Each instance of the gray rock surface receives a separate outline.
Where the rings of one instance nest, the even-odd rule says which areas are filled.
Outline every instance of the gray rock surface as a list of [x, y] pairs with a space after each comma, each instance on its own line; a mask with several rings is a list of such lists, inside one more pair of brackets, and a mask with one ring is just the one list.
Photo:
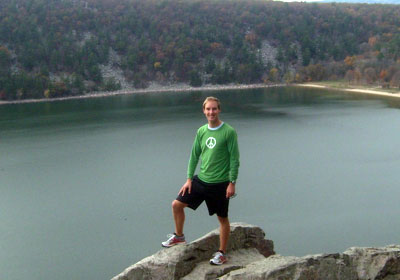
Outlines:
[[246, 280], [256, 280], [261, 279], [276, 280], [400, 280], [400, 245], [395, 245], [379, 248], [351, 248], [342, 253], [313, 255], [298, 257], [274, 255], [273, 242], [265, 239], [265, 232], [258, 227], [241, 223], [231, 223], [231, 235], [228, 248], [228, 262], [221, 266], [213, 266], [209, 264], [209, 260], [218, 247], [219, 241], [219, 231], [215, 230], [187, 245], [180, 245], [170, 248], [161, 250], [152, 256], [146, 258], [128, 268], [111, 280], [134, 280], [138, 279], [145, 280], [169, 279], [195, 280], [212, 279], [231, 280], [235, 279]]
[[241, 268], [251, 262], [259, 260], [274, 254], [272, 241], [264, 239], [265, 233], [261, 228], [242, 223], [231, 223], [231, 233], [228, 248], [228, 252], [229, 264], [216, 267], [208, 264], [209, 260], [218, 248], [219, 244], [219, 231], [217, 229], [198, 239], [188, 244], [175, 246], [171, 248], [160, 250], [155, 254], [140, 261], [113, 278], [112, 280], [136, 280], [181, 279], [186, 276], [184, 279], [214, 279], [218, 276], [225, 274], [232, 270]]
[[228, 273], [220, 278], [222, 280], [231, 280], [236, 279], [245, 280], [249, 279], [254, 280], [264, 279], [273, 280], [342, 280], [400, 280], [400, 246], [393, 245], [388, 247], [378, 248], [351, 248], [341, 254], [312, 255], [303, 257], [287, 257], [276, 255], [270, 257], [250, 264], [243, 268]]

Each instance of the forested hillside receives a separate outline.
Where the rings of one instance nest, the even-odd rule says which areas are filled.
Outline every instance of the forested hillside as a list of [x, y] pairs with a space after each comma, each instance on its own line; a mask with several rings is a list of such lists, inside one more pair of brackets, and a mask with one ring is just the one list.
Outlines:
[[134, 87], [147, 87], [150, 81], [162, 84], [185, 82], [197, 87], [203, 84], [296, 82], [346, 78], [351, 83], [379, 83], [385, 86], [400, 86], [400, 5], [380, 5], [323, 3], [319, 4], [240, 0], [225, 1], [213, 0], [1, 0], [0, 5], [0, 99], [6, 100], [76, 95], [98, 90], [116, 90], [121, 88], [120, 80], [103, 72], [107, 67], [121, 74], [125, 83]]

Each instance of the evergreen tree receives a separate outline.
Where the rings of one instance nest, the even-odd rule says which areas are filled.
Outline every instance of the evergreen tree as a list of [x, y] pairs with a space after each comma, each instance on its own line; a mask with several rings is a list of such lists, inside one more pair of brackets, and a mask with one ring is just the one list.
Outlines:
[[192, 70], [190, 73], [190, 85], [194, 87], [198, 87], [202, 85], [202, 81], [199, 73], [197, 70]]

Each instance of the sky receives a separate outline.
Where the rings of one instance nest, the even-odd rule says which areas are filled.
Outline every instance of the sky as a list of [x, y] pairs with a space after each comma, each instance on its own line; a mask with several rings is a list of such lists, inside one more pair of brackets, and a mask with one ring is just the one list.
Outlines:
[[274, 1], [292, 2], [346, 2], [353, 3], [357, 2], [362, 3], [377, 3], [386, 4], [384, 3], [400, 4], [400, 0], [361, 0], [357, 1], [353, 0], [344, 1], [340, 0], [331, 0], [333, 1], [327, 0], [276, 0]]

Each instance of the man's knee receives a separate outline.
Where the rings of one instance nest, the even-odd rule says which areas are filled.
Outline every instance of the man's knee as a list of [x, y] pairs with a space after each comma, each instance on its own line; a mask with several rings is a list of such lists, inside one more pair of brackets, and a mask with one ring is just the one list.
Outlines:
[[219, 219], [220, 224], [224, 225], [228, 224], [229, 226], [229, 221], [228, 217], [222, 217], [218, 216], [218, 221]]
[[188, 205], [177, 200], [174, 200], [172, 203], [172, 208], [175, 212], [176, 211], [182, 210]]

